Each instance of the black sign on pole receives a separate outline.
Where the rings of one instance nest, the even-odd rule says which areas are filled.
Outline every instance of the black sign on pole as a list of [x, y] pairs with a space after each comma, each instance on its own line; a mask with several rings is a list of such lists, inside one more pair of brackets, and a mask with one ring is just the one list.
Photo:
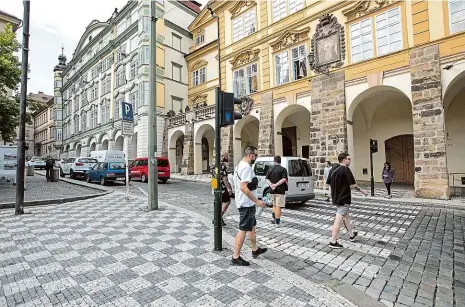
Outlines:
[[378, 151], [378, 147], [377, 140], [370, 139], [370, 166], [371, 176], [370, 180], [371, 190], [371, 196], [373, 196], [375, 195], [374, 190], [374, 184], [373, 165], [373, 153], [379, 152]]
[[222, 251], [222, 235], [221, 212], [221, 177], [220, 170], [221, 140], [221, 134], [222, 98], [221, 91], [217, 87], [215, 93], [216, 103], [215, 126], [215, 165], [216, 185], [214, 193], [214, 251]]

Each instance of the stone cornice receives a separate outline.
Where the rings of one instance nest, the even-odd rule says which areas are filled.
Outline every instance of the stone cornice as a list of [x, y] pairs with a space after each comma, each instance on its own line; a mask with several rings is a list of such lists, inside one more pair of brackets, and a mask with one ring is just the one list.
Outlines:
[[361, 1], [357, 1], [354, 5], [346, 9], [342, 10], [342, 14], [347, 17], [347, 22], [355, 19], [366, 15], [379, 10], [389, 5], [397, 2], [401, 2], [402, 0], [365, 0]]
[[253, 0], [239, 0], [241, 1], [236, 1], [236, 4], [229, 10], [232, 16], [230, 17], [233, 18], [240, 14], [242, 10], [245, 6], [245, 8], [251, 7], [256, 5], [256, 2]]
[[232, 65], [233, 69], [237, 68], [243, 65], [256, 61], [259, 57], [260, 49], [256, 48], [258, 49], [251, 50], [253, 49], [248, 49], [241, 52], [234, 57], [230, 62]]
[[207, 65], [208, 63], [208, 62], [202, 59], [197, 61], [191, 65], [190, 70], [191, 72], [196, 70], [202, 67]]
[[309, 37], [308, 36], [311, 27], [307, 27], [299, 30], [288, 30], [284, 32], [281, 36], [279, 36], [277, 40], [271, 43], [270, 44], [270, 45], [273, 49], [273, 51], [278, 51], [298, 43], [303, 40], [304, 40]]

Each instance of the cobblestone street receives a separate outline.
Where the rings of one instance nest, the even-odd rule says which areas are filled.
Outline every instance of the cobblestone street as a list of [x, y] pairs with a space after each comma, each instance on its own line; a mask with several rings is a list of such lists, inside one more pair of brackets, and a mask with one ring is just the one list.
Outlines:
[[[212, 232], [208, 219], [161, 203], [162, 210], [155, 212], [146, 212], [146, 203], [143, 199], [134, 197], [128, 202], [121, 193], [115, 193], [86, 201], [81, 201], [60, 205], [29, 208], [27, 216], [14, 216], [12, 210], [2, 210], [0, 216], [0, 306], [218, 306], [355, 306], [326, 286], [311, 282], [274, 264], [266, 259], [255, 259], [249, 268], [233, 267], [229, 265], [231, 254], [230, 249], [220, 253], [212, 252]], [[245, 258], [250, 259], [250, 249], [244, 249]]]

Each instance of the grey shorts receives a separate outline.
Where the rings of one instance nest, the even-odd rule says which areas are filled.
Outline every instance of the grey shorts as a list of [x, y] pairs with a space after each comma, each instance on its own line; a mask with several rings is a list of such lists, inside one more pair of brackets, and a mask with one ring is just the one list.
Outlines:
[[257, 226], [256, 225], [256, 219], [255, 215], [256, 211], [256, 205], [249, 207], [244, 207], [238, 208], [240, 214], [239, 229], [241, 231], [252, 231], [253, 227]]
[[348, 204], [344, 204], [346, 205], [337, 205], [336, 214], [339, 214], [343, 216], [347, 215], [349, 213], [349, 209], [350, 205]]

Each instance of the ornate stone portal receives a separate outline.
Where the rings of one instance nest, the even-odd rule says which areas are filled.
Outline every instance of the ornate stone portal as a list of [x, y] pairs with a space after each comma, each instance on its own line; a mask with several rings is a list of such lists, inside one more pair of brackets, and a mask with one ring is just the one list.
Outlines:
[[311, 56], [313, 53], [314, 59], [310, 61], [311, 70], [327, 74], [330, 68], [338, 68], [343, 66], [345, 58], [345, 32], [344, 27], [339, 24], [337, 18], [331, 14], [325, 14], [320, 19], [320, 23], [317, 25], [315, 33], [311, 40]]

